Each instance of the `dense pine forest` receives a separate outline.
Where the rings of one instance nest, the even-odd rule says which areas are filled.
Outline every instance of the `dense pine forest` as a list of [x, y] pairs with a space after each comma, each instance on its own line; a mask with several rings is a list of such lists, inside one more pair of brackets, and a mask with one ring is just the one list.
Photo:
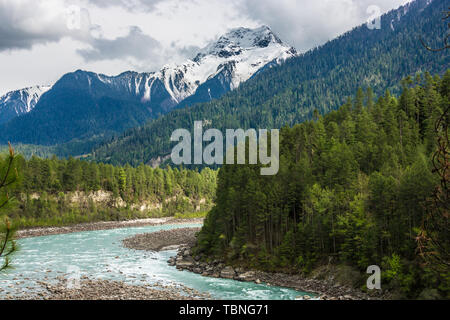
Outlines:
[[[261, 176], [259, 166], [225, 165], [219, 172], [216, 206], [212, 209], [199, 236], [197, 251], [213, 258], [224, 257], [231, 263], [265, 270], [310, 273], [320, 266], [332, 264], [349, 267], [355, 273], [348, 273], [355, 285], [363, 287], [364, 283], [358, 281], [369, 265], [379, 265], [383, 271], [383, 289], [393, 288], [398, 296], [407, 298], [450, 297], [450, 271], [447, 260], [439, 270], [426, 265], [419, 254], [417, 237], [420, 233], [436, 187], [439, 183], [439, 176], [432, 171], [432, 156], [436, 150], [437, 134], [434, 125], [450, 103], [450, 70], [442, 79], [427, 74], [402, 81], [402, 93], [398, 98], [387, 91], [375, 101], [372, 90], [359, 90], [354, 98], [347, 101], [339, 110], [322, 117], [317, 112], [315, 120], [281, 129], [280, 172], [275, 176]], [[449, 253], [448, 212], [438, 217], [445, 230], [424, 230], [435, 237], [442, 251]], [[449, 123], [448, 114], [443, 122]]]
[[[200, 172], [183, 169], [155, 169], [144, 165], [134, 168], [128, 166], [120, 167], [104, 164], [99, 164], [71, 158], [67, 160], [49, 159], [41, 159], [34, 156], [28, 161], [20, 155], [15, 157], [13, 170], [17, 170], [18, 176], [17, 182], [4, 191], [13, 201], [7, 215], [21, 227], [65, 225], [82, 222], [120, 220], [166, 216], [175, 216], [179, 217], [200, 215], [211, 207], [216, 185], [216, 172], [207, 168]], [[0, 168], [6, 168], [9, 157], [0, 155]]]
[[442, 14], [447, 8], [445, 1], [436, 0], [427, 6], [428, 1], [420, 0], [382, 16], [381, 23], [383, 27], [379, 30], [369, 30], [365, 24], [319, 47], [288, 61], [282, 66], [266, 70], [240, 86], [237, 90], [228, 94], [221, 99], [172, 112], [141, 127], [131, 129], [122, 136], [106, 142], [92, 153], [93, 159], [114, 164], [129, 164], [136, 166], [143, 162], [148, 163], [155, 157], [169, 155], [173, 146], [170, 142], [170, 136], [174, 130], [179, 128], [192, 129], [195, 120], [208, 120], [212, 128], [222, 129], [243, 128], [279, 128], [286, 125], [290, 126], [313, 119], [315, 109], [322, 115], [336, 109], [360, 87], [371, 87], [376, 95], [382, 95], [387, 88], [394, 94], [399, 94], [401, 90], [400, 82], [403, 78], [426, 70], [434, 74], [443, 74], [450, 63], [450, 57], [447, 51], [437, 52], [429, 52], [421, 43], [421, 38], [432, 47], [439, 47], [446, 32], [446, 24], [442, 22]]

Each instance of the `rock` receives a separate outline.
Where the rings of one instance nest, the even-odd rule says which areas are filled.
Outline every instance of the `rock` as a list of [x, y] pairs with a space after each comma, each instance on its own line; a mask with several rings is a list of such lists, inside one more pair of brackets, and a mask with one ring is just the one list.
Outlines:
[[180, 228], [182, 229], [164, 230], [156, 232], [136, 235], [130, 238], [128, 238], [122, 241], [124, 246], [131, 249], [149, 251], [163, 251], [172, 250], [180, 248], [178, 252], [177, 256], [184, 256], [186, 257], [191, 255], [190, 249], [185, 246], [190, 246], [196, 241], [195, 234], [201, 229], [197, 228]]
[[176, 265], [178, 269], [179, 268], [183, 268], [183, 269], [191, 267], [194, 265], [194, 262], [189, 260], [180, 260], [182, 261], [177, 261]]
[[81, 290], [77, 290], [67, 289], [66, 286], [61, 284], [54, 287], [50, 287], [50, 296], [41, 292], [34, 294], [38, 297], [30, 296], [30, 299], [71, 300], [148, 300], [164, 300], [205, 299], [207, 296], [187, 287], [181, 286], [176, 287], [156, 285], [159, 289], [155, 289], [150, 286], [139, 286], [129, 285], [122, 282], [110, 281], [94, 281], [89, 280], [81, 282]]
[[222, 278], [229, 279], [233, 279], [235, 276], [235, 271], [232, 267], [228, 266], [221, 271], [220, 275]]
[[242, 281], [254, 281], [256, 280], [256, 276], [254, 271], [249, 271], [247, 272], [241, 273], [238, 277], [239, 280]]
[[261, 284], [261, 280], [260, 279], [256, 279], [255, 282], [257, 284]]
[[179, 248], [179, 245], [171, 245], [164, 247], [159, 250], [161, 251], [168, 251], [175, 250]]
[[202, 273], [202, 269], [200, 268], [195, 268], [194, 267], [193, 272], [197, 274], [201, 274]]

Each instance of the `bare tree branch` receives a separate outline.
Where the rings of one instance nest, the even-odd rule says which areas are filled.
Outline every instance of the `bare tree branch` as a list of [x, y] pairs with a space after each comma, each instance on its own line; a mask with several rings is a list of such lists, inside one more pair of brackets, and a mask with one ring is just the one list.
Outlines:
[[[444, 39], [444, 46], [440, 48], [436, 49], [434, 49], [427, 45], [423, 39], [422, 37], [420, 40], [421, 42], [424, 47], [428, 50], [434, 52], [439, 52], [448, 49], [450, 49], [449, 39], [450, 37], [450, 23], [448, 23], [448, 29], [447, 34]], [[448, 11], [444, 11], [444, 17], [441, 19], [444, 21], [450, 18], [450, 6]]]

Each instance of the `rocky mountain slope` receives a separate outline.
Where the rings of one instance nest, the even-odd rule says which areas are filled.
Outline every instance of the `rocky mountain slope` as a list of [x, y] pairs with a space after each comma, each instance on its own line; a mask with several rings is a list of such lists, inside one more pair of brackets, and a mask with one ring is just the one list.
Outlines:
[[5, 123], [18, 116], [28, 113], [32, 111], [43, 94], [50, 90], [52, 86], [36, 86], [10, 92], [1, 97], [0, 98], [0, 124]]
[[3, 143], [7, 140], [24, 143], [49, 145], [67, 142], [73, 139], [82, 138], [122, 131], [128, 128], [136, 126], [151, 118], [155, 118], [172, 110], [176, 107], [183, 107], [199, 102], [205, 102], [220, 97], [227, 92], [236, 88], [260, 70], [268, 65], [280, 64], [287, 59], [297, 55], [295, 48], [285, 45], [267, 26], [254, 29], [240, 28], [234, 29], [203, 49], [192, 59], [180, 65], [167, 65], [158, 72], [148, 73], [126, 72], [114, 77], [80, 70], [64, 75], [38, 103], [32, 112], [16, 118], [0, 127], [0, 138]]

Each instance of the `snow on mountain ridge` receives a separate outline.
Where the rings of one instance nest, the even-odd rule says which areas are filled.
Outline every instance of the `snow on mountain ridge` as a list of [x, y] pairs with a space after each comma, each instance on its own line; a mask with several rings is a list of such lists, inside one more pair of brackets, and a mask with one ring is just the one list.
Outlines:
[[233, 29], [200, 51], [193, 60], [189, 60], [180, 66], [166, 66], [161, 73], [154, 74], [157, 77], [163, 76], [171, 88], [172, 96], [177, 103], [194, 94], [199, 85], [216, 76], [222, 72], [225, 65], [232, 66], [232, 76], [230, 89], [234, 91], [241, 83], [246, 81], [261, 68], [267, 64], [275, 60], [279, 63], [298, 54], [293, 47], [286, 46], [266, 25], [255, 29], [241, 28]]
[[[261, 69], [270, 63], [281, 63], [287, 59], [297, 55], [295, 48], [285, 45], [266, 25], [255, 29], [243, 28], [233, 29], [198, 52], [196, 56], [179, 65], [171, 64], [166, 65], [158, 72], [139, 73], [132, 71], [127, 71], [116, 76], [112, 76], [79, 70], [65, 75], [53, 86], [53, 90], [66, 90], [71, 93], [81, 91], [97, 98], [106, 97], [143, 103], [151, 112], [160, 113], [168, 112], [186, 99], [195, 95], [200, 86], [217, 77], [224, 92], [235, 89], [242, 83], [249, 79]], [[15, 117], [31, 111], [44, 93], [48, 91], [51, 87], [36, 87], [17, 91], [15, 98], [17, 103], [6, 102], [13, 98], [6, 96], [0, 99], [0, 123], [6, 122]], [[14, 106], [14, 113], [9, 111], [7, 116], [4, 116], [7, 103]], [[209, 96], [215, 88], [208, 88]], [[218, 97], [213, 91], [213, 96]]]
[[256, 29], [238, 28], [232, 30], [204, 48], [193, 58], [179, 65], [171, 64], [165, 65], [160, 71], [149, 73], [126, 72], [114, 77], [91, 74], [106, 85], [114, 87], [135, 95], [144, 103], [150, 103], [156, 90], [155, 85], [161, 83], [169, 95], [172, 101], [165, 101], [169, 105], [175, 105], [194, 94], [199, 86], [222, 72], [225, 66], [232, 66], [230, 85], [230, 90], [236, 89], [242, 82], [246, 81], [261, 68], [273, 61], [280, 63], [289, 58], [297, 55], [295, 48], [285, 45], [266, 25]]
[[51, 86], [34, 86], [6, 93], [4, 96], [0, 97], [0, 123], [6, 122], [13, 118], [32, 111], [43, 94], [47, 92], [51, 89]]
[[203, 55], [215, 55], [221, 57], [225, 57], [234, 55], [238, 55], [244, 50], [248, 50], [257, 47], [262, 48], [277, 44], [284, 46], [282, 41], [272, 32], [270, 28], [266, 26], [264, 26], [254, 29], [242, 28], [236, 28], [219, 38], [216, 42], [212, 43], [202, 50], [194, 60], [195, 61], [199, 61]]

